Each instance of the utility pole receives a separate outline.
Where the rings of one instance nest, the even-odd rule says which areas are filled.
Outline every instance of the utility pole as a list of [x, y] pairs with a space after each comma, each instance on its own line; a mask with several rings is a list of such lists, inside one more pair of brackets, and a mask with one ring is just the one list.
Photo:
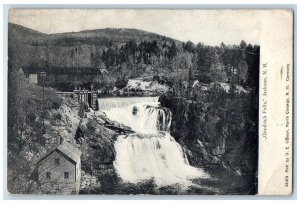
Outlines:
[[46, 73], [47, 72], [40, 72], [40, 75], [42, 79], [43, 93], [42, 95], [43, 99], [42, 97], [43, 111], [43, 131], [45, 134], [45, 117], [44, 119], [45, 115], [45, 111], [44, 96], [45, 83]]

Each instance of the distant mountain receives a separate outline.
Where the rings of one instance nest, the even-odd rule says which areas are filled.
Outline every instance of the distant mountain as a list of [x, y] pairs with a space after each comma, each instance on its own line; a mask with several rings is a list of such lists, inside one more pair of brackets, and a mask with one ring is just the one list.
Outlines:
[[34, 41], [41, 40], [45, 40], [43, 39], [47, 38], [47, 34], [31, 29], [23, 26], [11, 23], [9, 23], [8, 26], [8, 37], [9, 41], [12, 40], [15, 42], [18, 43], [22, 42], [23, 43], [31, 43]]
[[28, 43], [36, 43], [42, 45], [57, 45], [70, 46], [84, 44], [91, 44], [99, 46], [110, 46], [112, 43], [116, 45], [128, 42], [128, 41], [132, 40], [138, 43], [142, 41], [157, 41], [158, 43], [168, 41], [166, 42], [171, 42], [180, 43], [180, 41], [167, 37], [154, 33], [136, 29], [128, 28], [110, 28], [90, 30], [86, 30], [78, 32], [71, 32], [51, 34], [47, 34], [40, 32], [34, 30], [26, 27], [11, 23], [9, 23], [9, 37], [19, 42]]
[[51, 34], [52, 37], [57, 38], [83, 38], [81, 39], [90, 38], [103, 38], [112, 40], [116, 42], [126, 42], [130, 40], [133, 40], [137, 42], [144, 41], [151, 41], [155, 40], [160, 41], [177, 41], [177, 40], [154, 33], [136, 29], [126, 28], [106, 28], [104, 29], [88, 30], [77, 32], [60, 33], [56, 34]]
[[[150, 52], [160, 52], [160, 54], [166, 53], [173, 44], [181, 45], [180, 41], [154, 33], [136, 29], [126, 28], [110, 28], [91, 30], [86, 30], [78, 32], [73, 32], [50, 34], [46, 34], [26, 27], [11, 23], [8, 26], [9, 50], [9, 59], [17, 67], [37, 66], [38, 67], [48, 66], [52, 67], [88, 67], [99, 66], [99, 61], [103, 61], [103, 53], [109, 50], [114, 50], [114, 57], [111, 52], [106, 58], [106, 64], [112, 65], [112, 61], [116, 59], [108, 59], [109, 57], [120, 58], [122, 51], [119, 49], [132, 41], [137, 45], [142, 44], [143, 48], [135, 54], [135, 58], [139, 55], [143, 54], [144, 61], [149, 61], [153, 55], [160, 55], [157, 53], [155, 54]], [[128, 55], [125, 60], [127, 64], [129, 61]]]

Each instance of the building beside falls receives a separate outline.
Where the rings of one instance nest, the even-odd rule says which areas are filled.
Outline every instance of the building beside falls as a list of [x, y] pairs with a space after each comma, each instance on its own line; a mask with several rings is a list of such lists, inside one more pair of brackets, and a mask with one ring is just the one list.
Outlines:
[[58, 94], [68, 94], [72, 93], [79, 101], [88, 105], [96, 111], [98, 107], [97, 102], [97, 92], [94, 88], [94, 84], [100, 82], [100, 76], [109, 73], [106, 69], [94, 67], [33, 67], [21, 67], [20, 72], [24, 74], [27, 78], [30, 84], [34, 84], [42, 86], [52, 87], [59, 91]]
[[68, 142], [62, 141], [60, 144], [51, 150], [44, 156], [38, 161], [37, 168], [37, 177], [40, 190], [42, 194], [78, 194], [80, 186], [81, 174], [81, 161], [80, 157], [81, 155], [81, 151]]
[[[61, 83], [86, 83], [97, 82], [99, 81], [99, 77], [101, 74], [105, 74], [106, 70], [107, 69], [102, 69], [94, 67], [23, 67], [21, 68], [25, 76], [29, 79], [29, 83], [36, 84], [41, 84], [45, 82], [46, 84], [52, 86], [50, 85]], [[41, 78], [41, 73], [46, 73], [45, 79]]]

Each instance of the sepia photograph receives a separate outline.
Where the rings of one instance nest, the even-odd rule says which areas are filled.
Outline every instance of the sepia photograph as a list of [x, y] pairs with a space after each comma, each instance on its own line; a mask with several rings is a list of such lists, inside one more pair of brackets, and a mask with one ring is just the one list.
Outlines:
[[115, 195], [254, 195], [258, 194], [259, 164], [259, 101], [261, 50], [261, 13], [256, 10], [195, 10], [147, 9], [10, 9], [8, 19], [8, 78], [7, 189], [10, 194], [25, 194], [76, 195], [80, 194]]

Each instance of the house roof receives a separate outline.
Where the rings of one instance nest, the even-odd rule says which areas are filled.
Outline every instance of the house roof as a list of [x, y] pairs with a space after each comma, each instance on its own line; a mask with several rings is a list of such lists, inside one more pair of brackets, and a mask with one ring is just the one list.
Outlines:
[[62, 144], [57, 147], [57, 149], [63, 153], [71, 159], [76, 162], [76, 163], [80, 161], [81, 151], [68, 142], [63, 142]]
[[38, 162], [39, 163], [45, 159], [54, 152], [58, 150], [59, 151], [65, 155], [67, 157], [76, 163], [79, 163], [80, 161], [81, 151], [71, 144], [69, 142], [63, 141], [62, 143], [54, 148], [41, 158]]
[[23, 72], [26, 74], [33, 74], [43, 72], [45, 72], [49, 74], [89, 74], [101, 74], [103, 71], [100, 69], [96, 67], [22, 67]]

